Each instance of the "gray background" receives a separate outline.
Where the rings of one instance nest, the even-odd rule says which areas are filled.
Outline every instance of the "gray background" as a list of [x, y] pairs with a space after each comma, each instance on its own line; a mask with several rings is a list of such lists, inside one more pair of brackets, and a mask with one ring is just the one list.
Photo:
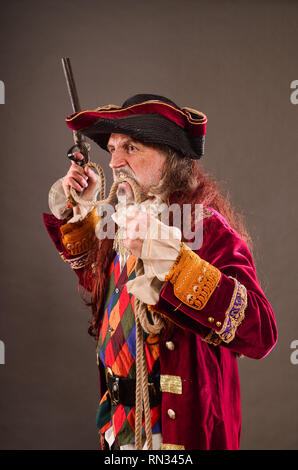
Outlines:
[[[6, 103], [0, 106], [2, 175], [1, 182], [1, 312], [0, 339], [5, 343], [6, 365], [0, 365], [0, 449], [94, 449], [98, 447], [95, 416], [98, 399], [98, 383], [94, 343], [87, 333], [89, 313], [78, 298], [76, 277], [60, 259], [43, 226], [41, 213], [47, 210], [48, 190], [54, 181], [65, 174], [69, 165], [64, 155], [72, 143], [72, 136], [63, 119], [71, 112], [60, 60], [63, 55], [71, 57], [82, 106], [90, 109], [107, 103], [120, 104], [128, 97], [139, 92], [164, 94], [179, 104], [199, 109], [208, 115], [206, 155], [203, 162], [229, 192], [236, 207], [242, 211], [254, 241], [254, 257], [260, 282], [275, 311], [279, 332], [278, 344], [268, 357], [260, 361], [244, 358], [239, 361], [243, 414], [242, 449], [298, 449], [297, 415], [298, 366], [290, 363], [290, 341], [298, 339], [296, 234], [297, 192], [298, 107], [290, 103], [290, 82], [297, 79], [298, 5], [297, 1], [147, 1], [58, 0], [41, 2], [12, 0], [1, 8], [0, 31], [1, 60], [0, 77], [6, 85]], [[92, 158], [108, 170], [108, 155], [92, 144]]]

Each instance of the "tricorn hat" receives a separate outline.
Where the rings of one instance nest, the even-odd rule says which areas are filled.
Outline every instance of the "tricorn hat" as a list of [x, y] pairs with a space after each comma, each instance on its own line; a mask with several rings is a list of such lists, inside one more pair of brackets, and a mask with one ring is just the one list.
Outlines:
[[114, 105], [108, 105], [92, 110], [88, 110], [75, 113], [66, 117], [66, 123], [72, 130], [79, 131], [84, 135], [95, 141], [100, 147], [106, 150], [109, 138], [112, 133], [119, 133], [128, 135], [135, 139], [146, 143], [166, 145], [176, 150], [184, 157], [188, 157], [192, 159], [199, 159], [204, 153], [204, 145], [206, 130], [207, 118], [202, 112], [186, 107], [180, 108], [172, 101], [159, 95], [143, 94], [137, 94], [125, 101], [121, 107]]

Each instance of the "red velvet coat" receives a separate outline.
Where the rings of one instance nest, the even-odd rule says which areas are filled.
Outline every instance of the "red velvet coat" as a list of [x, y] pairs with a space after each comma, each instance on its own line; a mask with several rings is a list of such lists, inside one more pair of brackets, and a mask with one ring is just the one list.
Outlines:
[[[204, 219], [203, 246], [195, 253], [221, 271], [220, 281], [204, 308], [200, 310], [196, 310], [183, 303], [175, 297], [172, 284], [166, 283], [154, 308], [165, 315], [175, 323], [175, 327], [160, 338], [160, 363], [162, 376], [177, 376], [182, 385], [181, 393], [162, 392], [162, 438], [164, 449], [238, 449], [240, 444], [241, 419], [240, 392], [237, 358], [240, 354], [255, 359], [261, 359], [269, 353], [277, 341], [277, 331], [273, 311], [258, 281], [252, 256], [245, 243], [220, 214], [211, 208], [213, 215]], [[235, 335], [231, 342], [222, 341], [219, 335], [230, 307], [235, 287], [235, 279], [246, 288], [247, 302], [242, 322], [234, 331]], [[66, 252], [61, 240], [59, 226], [64, 222], [58, 221], [54, 216], [43, 214], [47, 229], [57, 248], [67, 258], [71, 258]], [[106, 389], [103, 370], [99, 366], [101, 382], [101, 395]], [[210, 331], [215, 344], [221, 341], [218, 345], [211, 344], [204, 339], [210, 338]], [[82, 280], [83, 269], [75, 269]]]

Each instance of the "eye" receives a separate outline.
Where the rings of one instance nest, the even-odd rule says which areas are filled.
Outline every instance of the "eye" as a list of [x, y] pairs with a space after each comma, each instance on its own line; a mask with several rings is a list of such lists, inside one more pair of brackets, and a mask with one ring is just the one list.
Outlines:
[[128, 149], [131, 153], [132, 151], [137, 150], [135, 146], [131, 144], [129, 144]]

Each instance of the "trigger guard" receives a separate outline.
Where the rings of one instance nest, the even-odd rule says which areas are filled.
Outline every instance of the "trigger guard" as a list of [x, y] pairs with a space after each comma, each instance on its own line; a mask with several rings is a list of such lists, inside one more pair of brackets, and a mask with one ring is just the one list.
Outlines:
[[86, 158], [84, 155], [84, 160], [80, 160], [76, 159], [73, 153], [74, 153], [74, 149], [78, 149], [76, 151], [83, 153], [82, 150], [78, 144], [75, 144], [68, 150], [67, 155], [68, 158], [76, 163], [77, 165], [82, 166], [85, 164], [86, 164]]

